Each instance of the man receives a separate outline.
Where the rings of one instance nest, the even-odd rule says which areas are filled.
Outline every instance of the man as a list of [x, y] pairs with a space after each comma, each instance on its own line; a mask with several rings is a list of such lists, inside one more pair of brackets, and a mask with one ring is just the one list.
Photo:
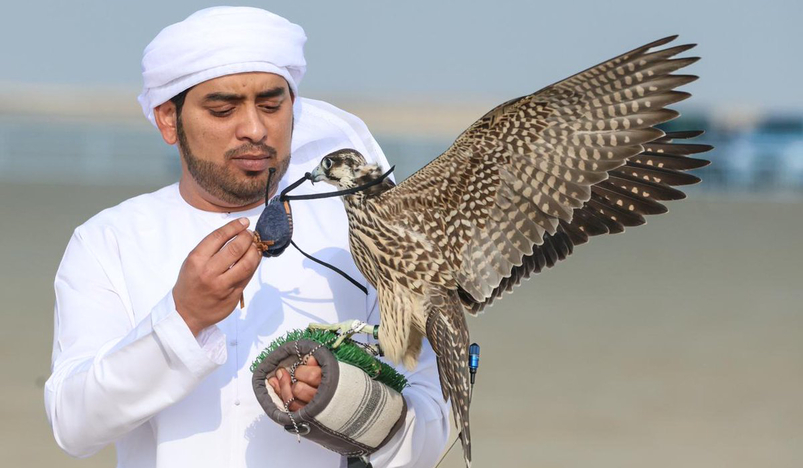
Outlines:
[[[339, 466], [340, 456], [304, 439], [301, 443], [266, 416], [253, 395], [249, 365], [261, 350], [276, 337], [312, 322], [336, 322], [354, 318], [376, 323], [379, 317], [375, 291], [366, 296], [338, 275], [307, 260], [294, 250], [263, 261], [252, 243], [249, 228], [261, 213], [269, 168], [276, 168], [271, 194], [314, 167], [322, 155], [339, 148], [352, 147], [387, 167], [383, 154], [360, 120], [330, 105], [298, 97], [298, 86], [305, 72], [303, 29], [284, 19], [260, 9], [223, 7], [203, 10], [163, 30], [146, 49], [143, 56], [144, 89], [139, 99], [147, 118], [156, 125], [165, 141], [180, 148], [182, 171], [180, 182], [105, 210], [75, 230], [56, 277], [55, 333], [52, 374], [45, 388], [46, 409], [58, 444], [71, 455], [85, 458], [114, 441], [120, 467], [152, 467]], [[431, 350], [408, 378], [411, 385], [404, 393], [408, 408], [405, 425], [371, 460], [374, 466], [433, 466], [444, 445], [448, 433], [447, 410], [442, 398]], [[309, 251], [359, 277], [348, 252], [345, 213], [339, 199], [294, 203], [295, 241]], [[299, 383], [291, 386], [287, 373], [269, 382], [284, 399], [295, 398], [291, 411], [311, 400], [321, 377], [314, 361], [298, 370]], [[238, 307], [241, 294], [246, 307]]]

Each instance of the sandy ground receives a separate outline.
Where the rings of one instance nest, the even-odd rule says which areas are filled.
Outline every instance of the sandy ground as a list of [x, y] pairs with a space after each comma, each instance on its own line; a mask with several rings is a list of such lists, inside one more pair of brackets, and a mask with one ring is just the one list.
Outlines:
[[[803, 204], [704, 199], [672, 203], [670, 214], [651, 219], [649, 225], [579, 247], [567, 262], [531, 281], [470, 324], [473, 338], [483, 346], [472, 412], [475, 466], [568, 467], [803, 467], [803, 266]], [[49, 372], [52, 332], [52, 278], [72, 229], [99, 210], [154, 187], [83, 187], [4, 184], [0, 185], [1, 250], [0, 291], [4, 307], [0, 338], [0, 465], [11, 467], [114, 467], [114, 453], [110, 448], [87, 460], [74, 460], [63, 454], [53, 440], [43, 409], [43, 384]], [[460, 456], [456, 448], [442, 466], [461, 467]]]

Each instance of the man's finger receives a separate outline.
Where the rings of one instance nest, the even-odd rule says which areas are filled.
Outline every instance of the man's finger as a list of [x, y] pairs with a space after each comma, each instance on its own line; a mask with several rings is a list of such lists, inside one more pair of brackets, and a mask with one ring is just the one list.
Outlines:
[[311, 386], [300, 380], [299, 380], [292, 386], [293, 394], [297, 401], [305, 403], [309, 403], [313, 398], [317, 392], [317, 388]]
[[288, 409], [292, 412], [298, 411], [299, 410], [305, 406], [306, 406], [306, 403], [298, 401], [294, 401], [289, 405]]
[[244, 287], [248, 283], [261, 262], [262, 256], [258, 249], [252, 243], [247, 249], [245, 254], [238, 260], [226, 271], [221, 276], [223, 280], [229, 282], [230, 284]]
[[243, 230], [236, 235], [231, 241], [226, 244], [216, 253], [212, 256], [208, 263], [208, 268], [213, 272], [220, 274], [227, 272], [232, 266], [245, 255], [253, 244], [253, 238], [249, 231]]
[[278, 378], [280, 392], [283, 403], [287, 403], [289, 401], [293, 398], [289, 373], [284, 369], [280, 369], [275, 373]]
[[239, 233], [243, 231], [248, 225], [250, 221], [246, 218], [239, 218], [228, 223], [212, 232], [203, 239], [194, 250], [194, 252], [205, 257], [211, 257], [217, 253], [223, 246], [227, 242]]
[[300, 366], [296, 369], [295, 375], [297, 380], [303, 382], [308, 385], [315, 388], [319, 387], [321, 382], [322, 372], [321, 368], [317, 365], [317, 361], [313, 366], [308, 360], [308, 364]]

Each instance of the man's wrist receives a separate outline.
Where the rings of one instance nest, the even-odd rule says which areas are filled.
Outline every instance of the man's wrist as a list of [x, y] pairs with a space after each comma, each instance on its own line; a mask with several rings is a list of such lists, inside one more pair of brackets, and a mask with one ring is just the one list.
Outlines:
[[199, 337], [198, 336], [203, 329], [207, 327], [207, 325], [202, 324], [194, 317], [186, 312], [186, 310], [180, 303], [177, 299], [173, 291], [173, 298], [176, 310], [179, 315], [183, 320], [187, 326], [194, 337]]
[[196, 337], [188, 324], [179, 312], [174, 301], [174, 296], [171, 291], [152, 309], [151, 316], [153, 328], [165, 351], [175, 359], [181, 362], [199, 378], [204, 377], [212, 370], [225, 362], [227, 350], [225, 336], [219, 328], [215, 326], [203, 328]]

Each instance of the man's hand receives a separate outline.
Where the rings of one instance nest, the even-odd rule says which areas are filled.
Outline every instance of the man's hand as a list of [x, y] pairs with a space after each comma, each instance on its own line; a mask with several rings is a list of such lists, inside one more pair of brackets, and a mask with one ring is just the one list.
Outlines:
[[249, 223], [248, 218], [239, 218], [212, 232], [192, 250], [182, 265], [177, 281], [173, 289], [173, 295], [177, 310], [189, 327], [193, 334], [197, 336], [200, 331], [224, 319], [233, 311], [241, 296], [242, 292], [258, 267], [262, 257], [252, 242], [253, 236], [246, 228]]
[[268, 378], [268, 383], [281, 398], [284, 403], [293, 398], [295, 399], [289, 405], [289, 411], [296, 411], [305, 406], [310, 402], [317, 392], [318, 387], [321, 382], [321, 369], [313, 355], [308, 360], [306, 365], [301, 365], [296, 368], [295, 373], [296, 383], [292, 384], [288, 370], [282, 368], [278, 369], [275, 377]]

